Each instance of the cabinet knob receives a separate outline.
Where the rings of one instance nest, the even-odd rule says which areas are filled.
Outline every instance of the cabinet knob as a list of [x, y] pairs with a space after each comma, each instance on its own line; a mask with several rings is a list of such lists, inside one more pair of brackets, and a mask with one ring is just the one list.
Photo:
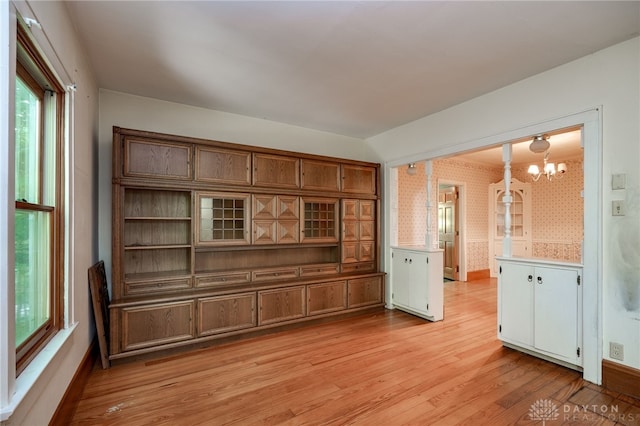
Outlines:
[[543, 284], [543, 280], [542, 277], [538, 276], [537, 279], [538, 284]]
[[409, 263], [411, 264], [412, 263], [412, 259], [409, 259]]
[[528, 275], [528, 282], [532, 282], [533, 281], [533, 277], [532, 275]]
[[404, 262], [407, 263], [408, 261], [407, 257], [406, 259], [405, 257]]

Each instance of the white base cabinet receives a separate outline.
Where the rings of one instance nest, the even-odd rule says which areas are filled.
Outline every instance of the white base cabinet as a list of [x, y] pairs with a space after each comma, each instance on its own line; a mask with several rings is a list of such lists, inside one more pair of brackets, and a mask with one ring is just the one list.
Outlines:
[[438, 321], [443, 319], [443, 251], [438, 249], [432, 250], [424, 250], [397, 248], [392, 248], [392, 267], [391, 272], [392, 298], [394, 307], [432, 321]]
[[536, 260], [508, 258], [498, 258], [498, 336], [505, 344], [574, 368], [582, 366], [582, 289], [581, 284], [582, 266], [557, 262], [547, 262]]

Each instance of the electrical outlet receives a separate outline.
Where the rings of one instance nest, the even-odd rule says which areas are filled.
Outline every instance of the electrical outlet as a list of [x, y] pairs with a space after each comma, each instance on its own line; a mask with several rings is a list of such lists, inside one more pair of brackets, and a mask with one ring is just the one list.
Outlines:
[[610, 358], [622, 361], [624, 360], [624, 348], [623, 344], [612, 342], [610, 342]]

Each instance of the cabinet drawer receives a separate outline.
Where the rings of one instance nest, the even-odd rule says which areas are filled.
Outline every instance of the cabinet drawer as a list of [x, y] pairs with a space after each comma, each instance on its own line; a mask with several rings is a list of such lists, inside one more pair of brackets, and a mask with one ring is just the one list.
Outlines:
[[241, 294], [214, 297], [198, 300], [198, 335], [203, 336], [227, 332], [256, 326], [256, 294], [253, 292]]
[[371, 262], [363, 262], [359, 263], [342, 264], [341, 269], [342, 273], [363, 272], [370, 272], [375, 271], [375, 263]]
[[333, 275], [339, 273], [339, 264], [319, 264], [317, 265], [307, 265], [300, 268], [301, 273], [300, 274], [301, 277], [307, 277], [327, 275]]
[[252, 274], [252, 281], [261, 281], [294, 279], [299, 277], [299, 269], [296, 267], [289, 267], [287, 268], [268, 269], [253, 271]]
[[141, 281], [135, 282], [125, 282], [125, 295], [130, 296], [144, 294], [150, 294], [169, 291], [183, 290], [191, 288], [192, 282], [191, 278], [183, 278], [185, 279], [167, 280]]
[[336, 282], [324, 283], [309, 285], [307, 288], [307, 315], [316, 315], [343, 310], [347, 308], [347, 285], [346, 281], [340, 281]]
[[191, 179], [191, 156], [192, 150], [191, 145], [160, 143], [138, 140], [127, 138], [124, 142], [124, 168], [123, 172], [125, 176], [152, 177], [179, 179]]
[[369, 278], [364, 278], [348, 280], [348, 308], [353, 308], [382, 303], [383, 297], [382, 281], [381, 277], [367, 277]]
[[142, 306], [123, 308], [121, 312], [122, 338], [122, 350], [126, 351], [192, 339], [195, 335], [194, 330], [194, 301], [182, 301]]
[[195, 288], [201, 288], [212, 287], [220, 285], [232, 284], [247, 283], [251, 281], [251, 273], [248, 271], [239, 271], [235, 272], [214, 274], [205, 276], [196, 277], [195, 284]]
[[259, 325], [264, 325], [276, 322], [290, 320], [305, 316], [306, 309], [305, 286], [293, 287], [284, 289], [270, 290], [258, 292], [259, 308]]

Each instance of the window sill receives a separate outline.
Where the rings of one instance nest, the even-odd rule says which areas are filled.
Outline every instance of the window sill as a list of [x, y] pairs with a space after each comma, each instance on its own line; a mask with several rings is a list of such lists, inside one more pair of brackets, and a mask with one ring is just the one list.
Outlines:
[[14, 412], [23, 400], [27, 394], [34, 386], [57, 355], [63, 351], [67, 345], [78, 323], [74, 323], [67, 328], [60, 330], [33, 360], [29, 364], [18, 377], [15, 382], [15, 393], [12, 395], [8, 405], [0, 408], [0, 421], [6, 421]]

